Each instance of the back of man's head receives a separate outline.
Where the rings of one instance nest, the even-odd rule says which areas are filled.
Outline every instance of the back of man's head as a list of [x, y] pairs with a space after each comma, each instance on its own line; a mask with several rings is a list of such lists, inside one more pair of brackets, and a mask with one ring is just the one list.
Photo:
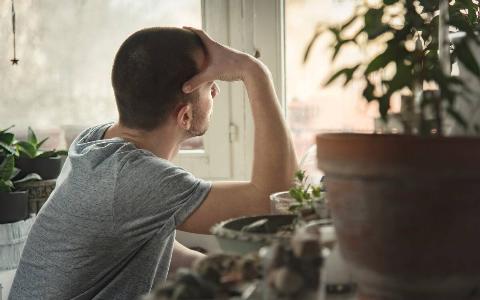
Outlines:
[[140, 30], [129, 37], [121, 46], [116, 55], [112, 72], [112, 83], [119, 113], [120, 123], [124, 126], [131, 128], [145, 130], [151, 130], [164, 123], [169, 114], [173, 111], [178, 104], [194, 100], [196, 94], [186, 95], [181, 90], [183, 83], [199, 72], [198, 62], [194, 61], [194, 52], [203, 51], [203, 45], [199, 37], [190, 31], [177, 28], [161, 28], [157, 27]]

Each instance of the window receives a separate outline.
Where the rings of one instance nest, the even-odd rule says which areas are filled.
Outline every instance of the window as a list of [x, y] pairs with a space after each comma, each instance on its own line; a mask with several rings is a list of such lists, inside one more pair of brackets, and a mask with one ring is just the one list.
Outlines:
[[161, 25], [180, 26], [185, 24], [201, 27], [201, 6], [199, 1], [193, 0], [157, 1], [153, 0], [139, 1], [114, 0], [102, 1], [67, 1], [42, 0], [38, 1], [16, 1], [17, 52], [20, 62], [18, 66], [9, 65], [9, 60], [13, 54], [10, 15], [10, 1], [3, 1], [1, 7], [2, 17], [0, 53], [2, 80], [0, 84], [2, 99], [2, 109], [0, 115], [1, 125], [15, 124], [20, 128], [30, 125], [36, 128], [54, 128], [60, 126], [89, 126], [110, 120], [116, 119], [116, 108], [110, 81], [110, 74], [114, 56], [120, 45], [130, 34], [141, 28]]
[[[306, 63], [302, 63], [306, 48], [315, 33], [317, 24], [332, 25], [338, 24], [346, 20], [352, 15], [356, 0], [286, 0], [286, 82], [287, 120], [293, 135], [297, 156], [301, 157], [311, 144], [315, 143], [314, 137], [316, 133], [330, 131], [372, 131], [374, 126], [375, 109], [364, 102], [361, 97], [362, 85], [356, 82], [344, 88], [340, 80], [327, 87], [321, 86], [339, 65], [332, 65], [331, 60], [332, 51], [329, 47], [331, 42], [328, 34], [322, 35], [313, 45], [310, 56]], [[361, 54], [353, 50], [339, 52], [339, 60], [346, 66], [356, 61]]]
[[[73, 1], [40, 0], [36, 1], [15, 1], [16, 19], [16, 53], [20, 61], [18, 65], [11, 65], [10, 60], [13, 55], [13, 40], [11, 18], [11, 1], [0, 1], [0, 74], [1, 79], [0, 84], [0, 128], [5, 128], [15, 123], [15, 131], [21, 135], [25, 133], [28, 126], [32, 126], [40, 136], [50, 136], [49, 142], [46, 147], [65, 147], [82, 129], [101, 123], [116, 120], [117, 114], [113, 92], [110, 81], [111, 69], [115, 54], [122, 42], [132, 33], [142, 28], [158, 26], [188, 26], [201, 27], [205, 24], [217, 24], [225, 21], [213, 13], [205, 13], [206, 7], [201, 0], [145, 0], [141, 1], [123, 0], [109, 0], [101, 1], [91, 0]], [[184, 145], [184, 149], [177, 158], [177, 162], [191, 170], [198, 176], [208, 178], [215, 172], [219, 178], [229, 178], [231, 169], [221, 166], [216, 160], [229, 160], [228, 121], [223, 116], [229, 117], [229, 105], [221, 105], [215, 108], [217, 117], [213, 118], [210, 131], [204, 138], [193, 139]], [[225, 137], [225, 141], [215, 141], [211, 135], [220, 133]], [[212, 35], [221, 37], [222, 31], [216, 30]], [[215, 165], [219, 172], [211, 171], [211, 165]], [[228, 92], [221, 97], [228, 98]]]

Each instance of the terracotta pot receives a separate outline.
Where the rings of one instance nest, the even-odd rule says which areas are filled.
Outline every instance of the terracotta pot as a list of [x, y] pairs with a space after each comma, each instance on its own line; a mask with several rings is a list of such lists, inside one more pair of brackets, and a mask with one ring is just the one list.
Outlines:
[[359, 286], [359, 299], [436, 299], [480, 299], [480, 138], [443, 138], [394, 135], [342, 134], [325, 134], [317, 136], [318, 168], [325, 172], [330, 207], [341, 253], [352, 268], [353, 275]]

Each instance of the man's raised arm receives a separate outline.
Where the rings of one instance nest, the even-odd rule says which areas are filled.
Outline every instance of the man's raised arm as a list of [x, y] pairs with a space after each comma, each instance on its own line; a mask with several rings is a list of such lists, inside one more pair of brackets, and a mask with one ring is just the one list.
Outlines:
[[232, 81], [241, 80], [246, 87], [252, 110], [254, 125], [254, 156], [251, 180], [247, 182], [214, 182], [211, 191], [200, 207], [182, 224], [177, 228], [188, 232], [207, 233], [212, 225], [220, 221], [230, 218], [246, 215], [264, 214], [269, 212], [270, 208], [269, 194], [275, 192], [289, 189], [292, 184], [294, 174], [298, 167], [289, 132], [287, 130], [276, 95], [270, 73], [266, 66], [258, 60], [249, 55], [216, 43], [204, 32], [197, 29], [189, 28], [201, 38], [206, 48], [208, 60], [208, 66], [184, 85], [184, 92], [190, 92], [196, 89], [201, 83], [216, 80]]

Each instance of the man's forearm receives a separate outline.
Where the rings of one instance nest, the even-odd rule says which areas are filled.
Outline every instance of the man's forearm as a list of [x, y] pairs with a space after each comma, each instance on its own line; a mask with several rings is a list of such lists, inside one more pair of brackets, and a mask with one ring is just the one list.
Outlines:
[[190, 249], [186, 247], [180, 243], [176, 240], [174, 242], [174, 246], [172, 254], [172, 257], [169, 270], [169, 275], [174, 274], [180, 268], [190, 268], [195, 260], [205, 257], [205, 255], [199, 252]]
[[298, 167], [295, 154], [290, 135], [287, 129], [275, 91], [272, 79], [269, 71], [262, 63], [252, 57], [248, 57], [248, 65], [243, 80], [248, 94], [252, 110], [255, 128], [254, 139], [254, 156], [252, 176], [252, 183], [263, 192], [268, 194], [276, 191], [285, 190], [291, 186], [294, 174]]

